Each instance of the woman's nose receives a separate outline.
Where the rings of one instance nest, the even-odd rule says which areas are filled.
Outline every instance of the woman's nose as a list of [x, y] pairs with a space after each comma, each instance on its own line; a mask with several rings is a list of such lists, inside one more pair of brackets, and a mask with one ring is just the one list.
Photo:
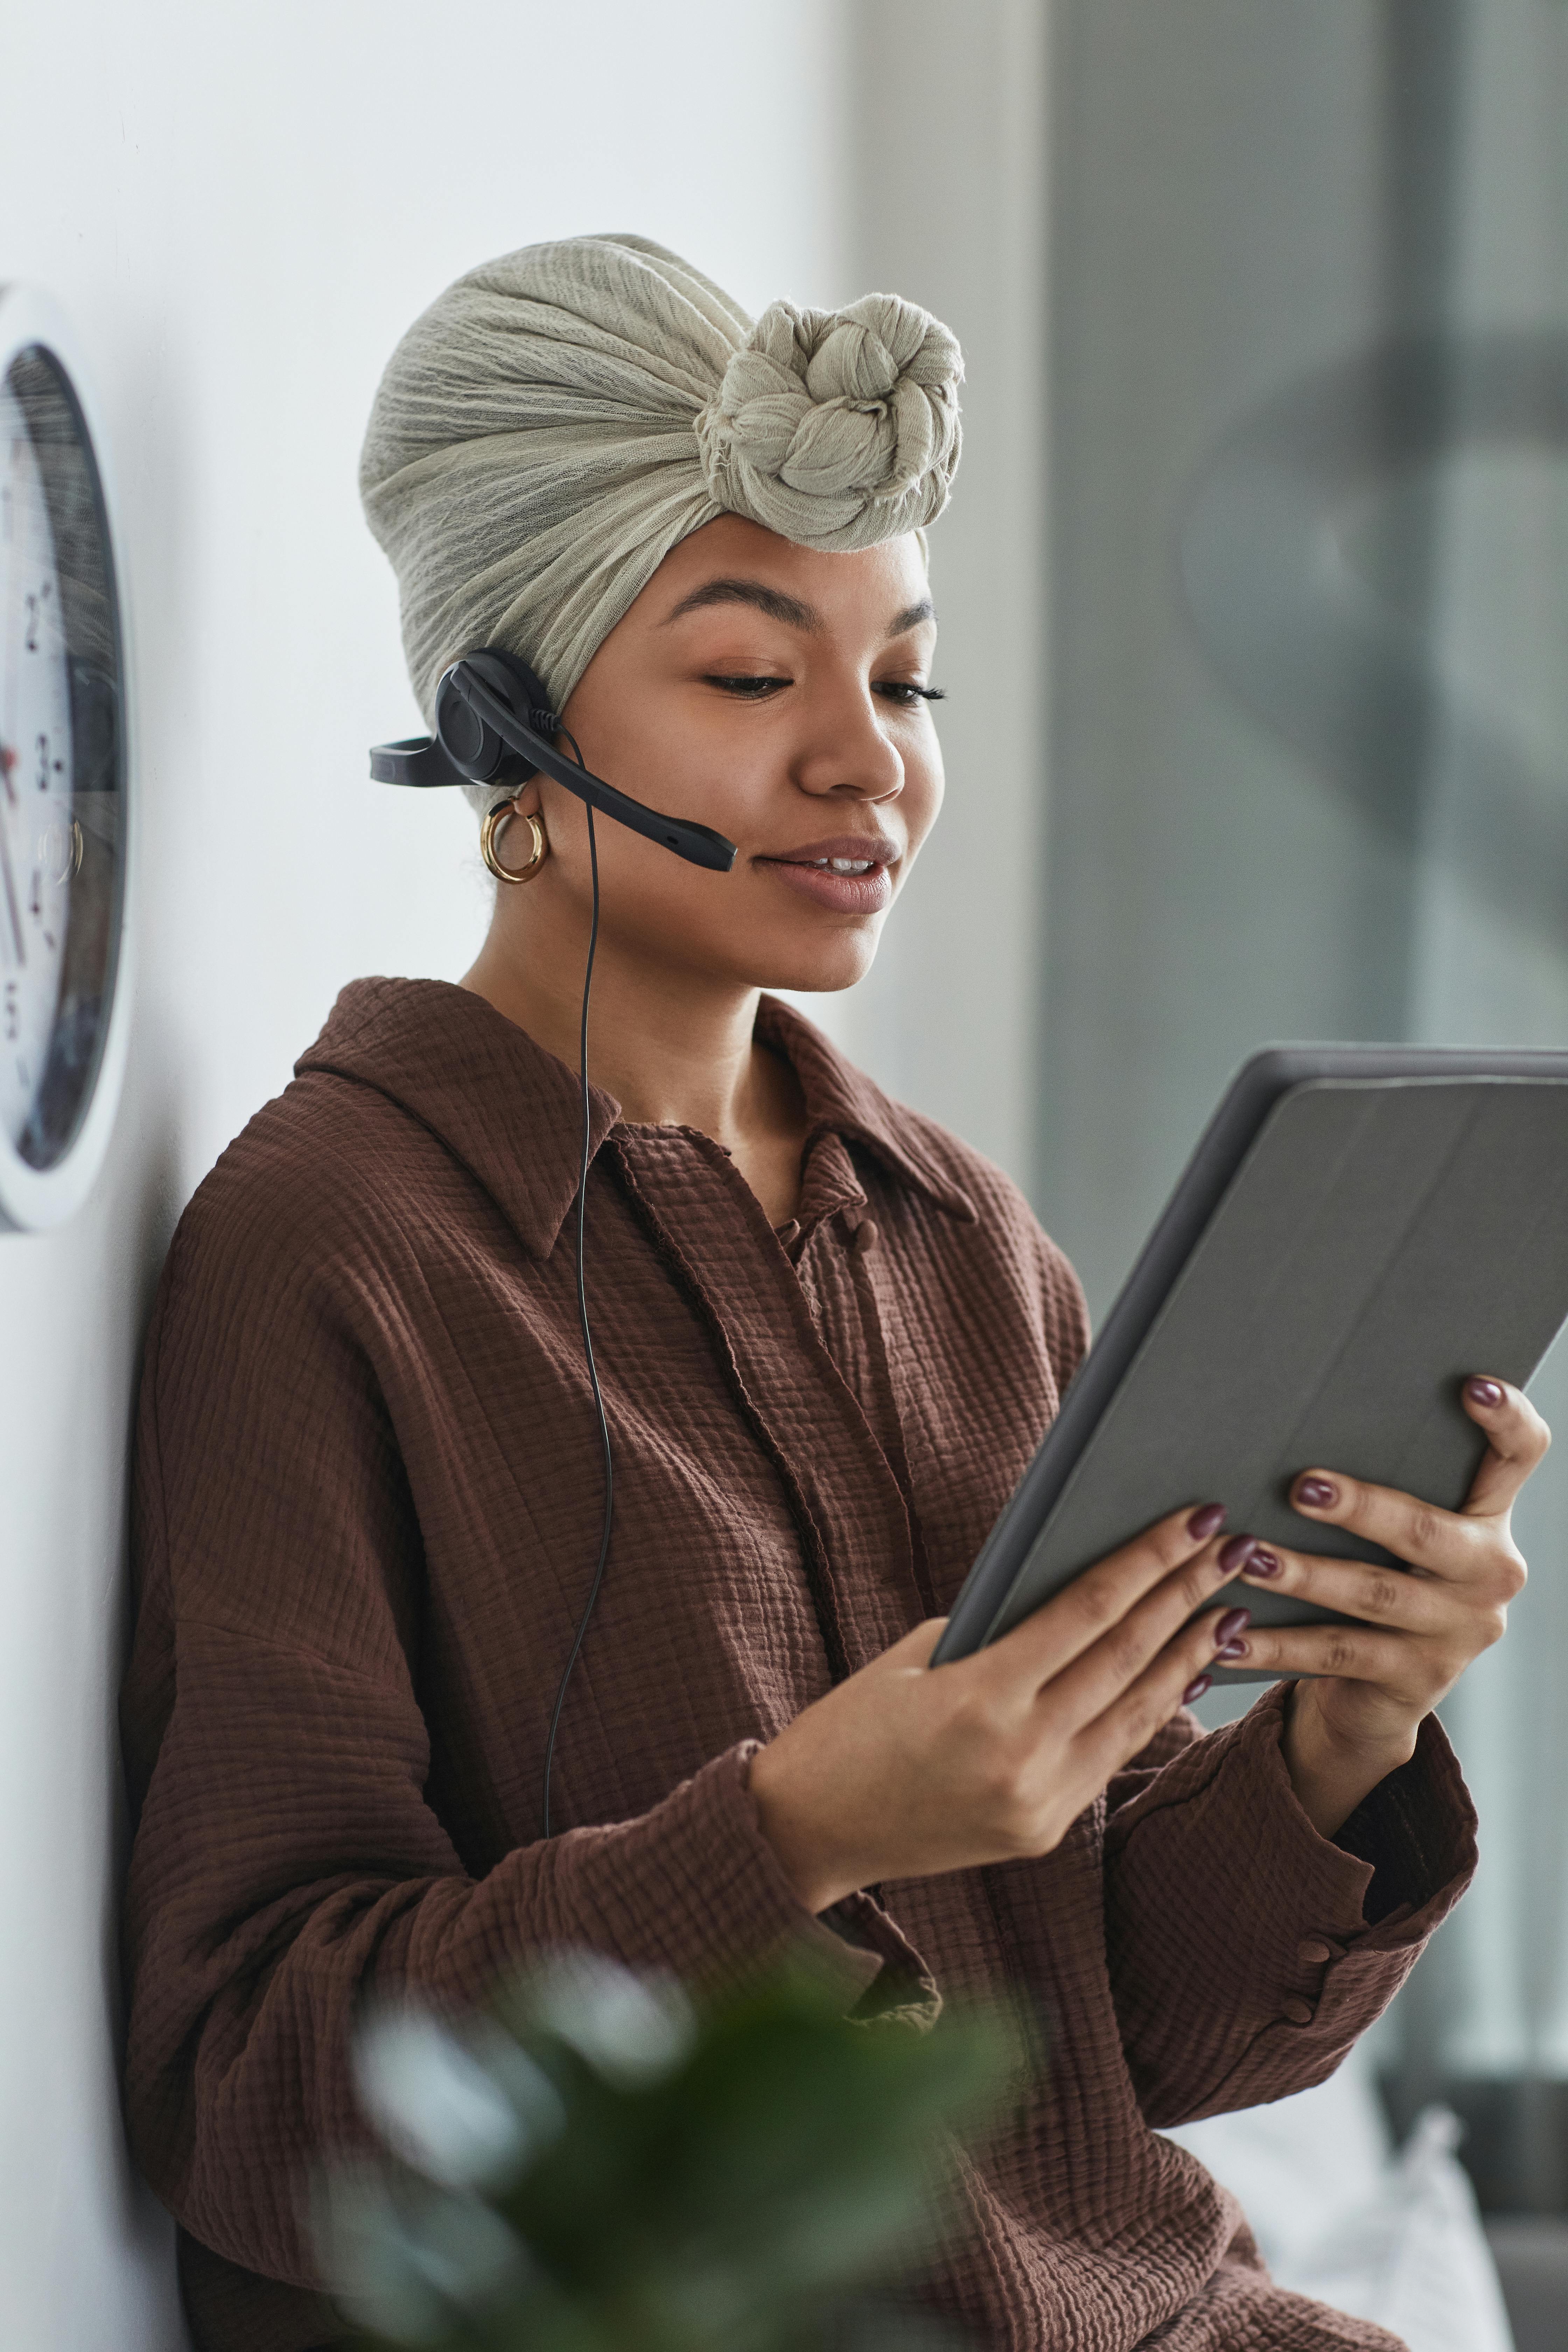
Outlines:
[[815, 711], [810, 737], [794, 764], [794, 779], [803, 790], [823, 796], [837, 793], [877, 803], [898, 796], [905, 785], [905, 766], [900, 753], [881, 725], [877, 708], [867, 690], [836, 698], [833, 709]]

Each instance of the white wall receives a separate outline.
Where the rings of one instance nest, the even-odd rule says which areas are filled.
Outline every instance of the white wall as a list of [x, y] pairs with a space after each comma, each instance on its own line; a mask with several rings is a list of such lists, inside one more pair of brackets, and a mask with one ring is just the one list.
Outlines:
[[1036, 1174], [1046, 818], [1046, 415], [1047, 201], [1044, 147], [1049, 16], [1043, 0], [858, 0], [848, 14], [854, 38], [850, 273], [857, 286], [889, 287], [933, 310], [957, 333], [965, 355], [964, 446], [954, 499], [931, 534], [931, 579], [941, 627], [934, 677], [950, 697], [938, 716], [949, 783], [942, 816], [909, 883], [868, 979], [833, 1010], [846, 1045], [889, 1090], [952, 1127], [1029, 1187]]
[[70, 310], [92, 362], [118, 485], [139, 663], [142, 816], [139, 1003], [125, 1105], [104, 1184], [78, 1223], [54, 1238], [0, 1237], [0, 2343], [10, 2352], [124, 2352], [179, 2343], [163, 2221], [131, 2182], [117, 2124], [113, 2061], [112, 1688], [118, 1673], [123, 1456], [141, 1319], [174, 1214], [202, 1173], [316, 1032], [341, 982], [366, 971], [458, 976], [480, 936], [486, 904], [468, 812], [371, 788], [365, 747], [417, 723], [400, 664], [393, 583], [355, 503], [357, 444], [378, 372], [402, 328], [460, 269], [509, 247], [574, 230], [632, 227], [683, 250], [753, 308], [780, 294], [835, 302], [850, 293], [840, 249], [844, 21], [830, 0], [577, 0], [415, 7], [406, 0], [270, 0], [266, 9], [58, 0], [50, 8], [8, 8], [0, 27], [0, 278], [39, 281]]

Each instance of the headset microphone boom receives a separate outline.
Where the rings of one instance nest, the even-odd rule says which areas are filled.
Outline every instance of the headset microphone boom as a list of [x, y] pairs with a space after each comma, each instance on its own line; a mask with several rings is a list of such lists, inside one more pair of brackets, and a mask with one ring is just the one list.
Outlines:
[[372, 780], [424, 787], [467, 783], [518, 785], [540, 771], [597, 811], [696, 866], [729, 872], [737, 856], [736, 845], [705, 825], [656, 812], [563, 756], [548, 738], [566, 733], [539, 679], [521, 661], [498, 648], [488, 648], [458, 660], [440, 677], [436, 696], [437, 735], [374, 747], [370, 754]]

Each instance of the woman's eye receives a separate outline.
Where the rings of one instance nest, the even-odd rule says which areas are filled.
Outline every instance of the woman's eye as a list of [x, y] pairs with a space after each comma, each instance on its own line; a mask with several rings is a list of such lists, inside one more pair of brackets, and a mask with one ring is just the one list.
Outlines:
[[[790, 678], [773, 675], [745, 675], [709, 673], [704, 681], [734, 698], [757, 701], [773, 698], [794, 683]], [[943, 690], [910, 681], [888, 680], [875, 682], [873, 691], [901, 708], [912, 708], [921, 702], [933, 702], [944, 698]]]
[[711, 674], [704, 680], [737, 698], [758, 700], [767, 698], [788, 685], [789, 679], [773, 676], [743, 676]]

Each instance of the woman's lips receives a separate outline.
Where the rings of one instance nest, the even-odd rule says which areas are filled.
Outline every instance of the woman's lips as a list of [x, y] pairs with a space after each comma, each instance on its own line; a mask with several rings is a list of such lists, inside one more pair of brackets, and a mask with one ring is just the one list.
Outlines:
[[902, 855], [897, 844], [884, 836], [845, 835], [808, 844], [781, 854], [755, 856], [752, 862], [778, 875], [788, 886], [837, 912], [862, 914], [882, 911], [890, 902], [894, 891], [890, 869]]

